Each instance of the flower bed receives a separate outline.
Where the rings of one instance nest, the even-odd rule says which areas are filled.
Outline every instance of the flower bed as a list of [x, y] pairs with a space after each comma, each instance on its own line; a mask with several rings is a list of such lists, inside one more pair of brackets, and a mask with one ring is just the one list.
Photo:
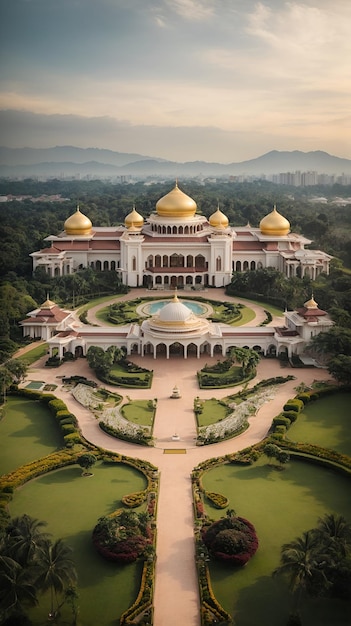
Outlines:
[[254, 526], [245, 518], [233, 516], [227, 516], [213, 523], [208, 527], [203, 527], [202, 532], [202, 539], [210, 554], [215, 558], [235, 566], [244, 566], [256, 552], [258, 548], [258, 540]]
[[234, 402], [228, 405], [234, 410], [227, 417], [216, 423], [208, 426], [199, 428], [198, 433], [197, 443], [208, 444], [232, 437], [243, 431], [248, 425], [248, 418], [256, 413], [261, 406], [275, 397], [276, 391], [276, 386], [269, 388], [264, 388], [260, 390], [253, 396], [248, 399], [243, 401], [239, 405]]
[[118, 438], [125, 440], [148, 445], [151, 443], [151, 428], [147, 426], [142, 427], [124, 418], [118, 406], [103, 408], [100, 398], [93, 389], [83, 384], [79, 384], [72, 390], [72, 394], [78, 402], [93, 412], [99, 419], [99, 426], [107, 433]]

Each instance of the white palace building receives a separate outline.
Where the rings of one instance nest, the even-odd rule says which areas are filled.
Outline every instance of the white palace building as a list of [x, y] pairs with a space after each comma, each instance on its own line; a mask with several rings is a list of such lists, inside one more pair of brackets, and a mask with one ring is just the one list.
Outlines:
[[[62, 234], [47, 237], [48, 247], [32, 254], [34, 269], [42, 266], [51, 277], [69, 274], [86, 267], [119, 271], [124, 284], [134, 287], [143, 286], [153, 289], [182, 289], [188, 291], [212, 287], [222, 287], [230, 282], [233, 272], [273, 267], [285, 274], [287, 278], [299, 275], [315, 278], [322, 272], [328, 273], [330, 256], [319, 250], [309, 250], [304, 247], [312, 242], [299, 234], [290, 233], [290, 223], [275, 209], [261, 220], [259, 227], [231, 227], [226, 216], [218, 208], [208, 219], [196, 213], [197, 207], [195, 201], [176, 187], [156, 203], [156, 211], [145, 221], [135, 208], [127, 215], [123, 227], [94, 227], [89, 219], [78, 210], [66, 220]], [[313, 297], [296, 311], [285, 311], [283, 326], [236, 327], [207, 320], [209, 310], [197, 314], [187, 306], [186, 300], [181, 301], [176, 293], [156, 314], [146, 313], [140, 324], [134, 322], [123, 326], [96, 327], [82, 324], [72, 311], [65, 311], [49, 300], [33, 311], [21, 323], [24, 335], [48, 340], [50, 354], [57, 353], [61, 359], [67, 351], [78, 357], [86, 355], [89, 346], [99, 346], [106, 350], [111, 344], [126, 349], [127, 354], [150, 355], [169, 358], [173, 355], [198, 358], [203, 354], [224, 356], [234, 346], [253, 348], [265, 355], [285, 353], [289, 356], [303, 354], [305, 347], [313, 336], [330, 328], [333, 322], [325, 311], [320, 310]]]
[[290, 222], [275, 209], [262, 219], [258, 228], [250, 226], [231, 227], [226, 216], [218, 208], [208, 219], [197, 213], [197, 206], [194, 200], [179, 189], [177, 185], [156, 203], [156, 209], [146, 221], [134, 208], [125, 218], [124, 225], [112, 227], [94, 227], [89, 218], [81, 213], [79, 209], [65, 221], [63, 233], [46, 237], [47, 246], [31, 254], [34, 268], [43, 267], [50, 276], [59, 276], [72, 273], [83, 268], [90, 267], [100, 270], [115, 270], [119, 272], [123, 283], [131, 287], [144, 287], [160, 289], [175, 288], [188, 290], [208, 287], [222, 287], [230, 283], [233, 272], [272, 267], [280, 271], [287, 277], [308, 275], [313, 280], [322, 272], [328, 273], [331, 256], [321, 251], [304, 248], [312, 242], [304, 236], [290, 232]]

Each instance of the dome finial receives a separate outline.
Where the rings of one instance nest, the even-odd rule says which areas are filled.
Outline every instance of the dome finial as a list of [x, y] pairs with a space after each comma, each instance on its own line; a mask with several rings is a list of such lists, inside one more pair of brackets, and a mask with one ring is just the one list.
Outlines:
[[178, 301], [177, 290], [177, 286], [175, 286], [175, 291], [174, 295], [173, 302], [178, 302], [179, 300]]

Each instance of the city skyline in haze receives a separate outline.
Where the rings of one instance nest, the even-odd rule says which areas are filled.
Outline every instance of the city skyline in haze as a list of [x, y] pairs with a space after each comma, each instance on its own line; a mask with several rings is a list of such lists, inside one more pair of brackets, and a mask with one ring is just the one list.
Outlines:
[[349, 79], [351, 4], [346, 0], [304, 0], [300, 2], [217, 0], [62, 0], [58, 3], [51, 0], [0, 0], [2, 20], [1, 37], [4, 62], [0, 69], [0, 116], [1, 144], [10, 147], [68, 145], [103, 148], [179, 161], [205, 160], [223, 163], [251, 159], [271, 150], [323, 150], [341, 157], [351, 158], [351, 83]]

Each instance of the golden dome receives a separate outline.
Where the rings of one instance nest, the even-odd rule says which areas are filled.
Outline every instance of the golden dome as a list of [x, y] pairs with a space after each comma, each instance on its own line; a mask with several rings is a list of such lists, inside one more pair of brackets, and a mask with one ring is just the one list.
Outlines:
[[219, 205], [217, 209], [210, 217], [209, 220], [210, 225], [214, 228], [217, 228], [224, 229], [228, 227], [229, 221], [225, 214], [221, 211], [220, 212]]
[[54, 302], [47, 298], [45, 302], [39, 307], [42, 309], [50, 309], [55, 306], [56, 306], [55, 302]]
[[318, 304], [317, 303], [314, 299], [313, 294], [310, 300], [309, 300], [304, 303], [304, 307], [307, 309], [316, 309], [318, 308]]
[[191, 218], [195, 215], [197, 208], [196, 202], [189, 196], [180, 190], [176, 184], [173, 190], [161, 198], [156, 204], [156, 211], [159, 216], [173, 218]]
[[260, 225], [260, 230], [263, 235], [278, 236], [283, 236], [288, 234], [290, 230], [290, 222], [279, 213], [278, 214], [275, 205], [273, 211], [267, 215], [261, 220]]
[[67, 219], [64, 224], [64, 230], [67, 235], [90, 235], [92, 230], [92, 223], [89, 218], [80, 212], [79, 206], [77, 206], [76, 212]]
[[125, 220], [125, 224], [126, 228], [130, 228], [132, 226], [139, 228], [143, 226], [144, 222], [144, 219], [136, 210], [134, 206], [133, 209], [126, 217]]

